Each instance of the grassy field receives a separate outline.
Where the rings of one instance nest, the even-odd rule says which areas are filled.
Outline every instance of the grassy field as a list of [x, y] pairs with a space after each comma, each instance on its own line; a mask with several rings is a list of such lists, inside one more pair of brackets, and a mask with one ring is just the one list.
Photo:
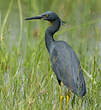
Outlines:
[[[0, 7], [0, 110], [59, 110], [59, 86], [55, 75], [52, 70], [48, 53], [45, 46], [44, 35], [45, 31], [49, 24], [43, 21], [36, 21], [30, 22], [24, 21], [24, 18], [30, 16], [34, 16], [49, 10], [51, 10], [55, 12], [59, 15], [61, 19], [65, 20], [68, 23], [60, 28], [59, 32], [56, 33], [54, 37], [57, 40], [64, 40], [70, 44], [78, 56], [83, 70], [86, 83], [87, 91], [86, 95], [82, 98], [73, 95], [72, 93], [69, 104], [69, 110], [101, 110], [101, 5], [100, 7], [101, 1], [93, 0], [62, 0], [63, 1], [55, 0], [28, 0], [30, 1], [25, 0], [21, 1], [22, 0], [13, 1], [15, 0], [9, 0], [4, 4], [4, 8], [2, 4], [4, 2], [1, 0]], [[63, 110], [66, 110], [67, 106], [66, 103], [66, 99], [64, 98], [63, 105]], [[63, 94], [65, 96], [66, 87], [62, 86]]]

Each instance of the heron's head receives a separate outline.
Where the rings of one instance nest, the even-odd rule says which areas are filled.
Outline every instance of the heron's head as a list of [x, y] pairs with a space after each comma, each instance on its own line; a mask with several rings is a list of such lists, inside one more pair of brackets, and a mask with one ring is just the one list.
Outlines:
[[64, 22], [59, 18], [57, 14], [51, 11], [48, 11], [38, 16], [27, 18], [24, 20], [29, 20], [38, 19], [42, 19], [48, 21], [52, 22], [51, 23], [57, 20], [60, 20], [62, 24]]

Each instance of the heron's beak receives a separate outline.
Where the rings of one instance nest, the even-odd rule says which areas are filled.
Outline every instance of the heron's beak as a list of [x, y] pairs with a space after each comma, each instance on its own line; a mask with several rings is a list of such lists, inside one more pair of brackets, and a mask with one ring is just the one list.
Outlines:
[[36, 17], [25, 18], [25, 20], [29, 20], [38, 19], [42, 19], [44, 17], [40, 16], [34, 16]]

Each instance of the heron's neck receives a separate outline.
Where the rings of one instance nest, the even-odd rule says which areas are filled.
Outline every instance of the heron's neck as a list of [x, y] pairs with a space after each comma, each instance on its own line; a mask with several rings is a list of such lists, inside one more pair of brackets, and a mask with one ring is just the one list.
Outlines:
[[54, 42], [54, 40], [53, 36], [55, 33], [56, 32], [59, 30], [60, 24], [61, 23], [60, 19], [55, 21], [52, 23], [52, 26], [48, 27], [45, 33], [45, 41], [46, 47], [48, 50], [49, 53], [50, 51], [50, 50], [52, 42]]

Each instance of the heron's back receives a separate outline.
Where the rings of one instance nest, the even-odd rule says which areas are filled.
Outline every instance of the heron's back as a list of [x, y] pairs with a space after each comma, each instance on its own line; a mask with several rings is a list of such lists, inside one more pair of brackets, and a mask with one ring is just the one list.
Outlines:
[[82, 69], [81, 69], [79, 61], [75, 53], [70, 46], [66, 43], [62, 41], [56, 41], [55, 40], [54, 45], [50, 53], [51, 60], [53, 71], [55, 72], [57, 79], [63, 82], [65, 86], [66, 84], [67, 88], [72, 90], [73, 92], [79, 96], [84, 96], [86, 92], [86, 88], [84, 79]]

